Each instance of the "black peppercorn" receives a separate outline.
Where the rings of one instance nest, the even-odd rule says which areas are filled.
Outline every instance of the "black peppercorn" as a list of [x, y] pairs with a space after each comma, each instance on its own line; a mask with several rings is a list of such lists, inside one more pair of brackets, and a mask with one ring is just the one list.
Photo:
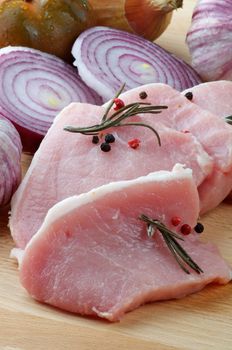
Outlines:
[[106, 134], [105, 137], [105, 142], [107, 143], [111, 143], [115, 142], [115, 138], [113, 134]]
[[98, 144], [99, 142], [99, 137], [96, 135], [95, 134], [92, 138], [92, 143], [94, 144]]
[[142, 91], [139, 95], [140, 99], [146, 99], [147, 97], [147, 93], [144, 91]]
[[109, 152], [111, 149], [111, 147], [109, 143], [103, 142], [105, 143], [102, 143], [100, 147], [103, 152]]
[[202, 233], [204, 231], [204, 227], [201, 223], [197, 223], [197, 224], [194, 228], [195, 232], [198, 233]]
[[191, 101], [193, 98], [193, 93], [191, 92], [187, 92], [185, 95], [186, 98]]

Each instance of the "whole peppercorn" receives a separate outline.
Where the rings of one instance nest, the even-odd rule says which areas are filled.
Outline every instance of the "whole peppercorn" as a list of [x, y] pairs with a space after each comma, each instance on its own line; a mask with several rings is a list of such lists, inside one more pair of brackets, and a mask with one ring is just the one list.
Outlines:
[[195, 232], [200, 234], [201, 233], [204, 231], [204, 227], [201, 223], [197, 223], [197, 224], [194, 228]]
[[125, 106], [124, 102], [120, 99], [119, 98], [115, 98], [114, 100], [114, 104], [115, 104], [114, 110], [116, 110], [116, 111], [124, 107]]
[[189, 235], [190, 234], [192, 230], [190, 226], [187, 224], [185, 224], [181, 226], [181, 233], [184, 235]]
[[173, 217], [171, 220], [172, 225], [174, 226], [178, 226], [181, 222], [181, 218], [176, 216], [177, 217]]
[[144, 91], [142, 91], [139, 95], [140, 99], [146, 99], [147, 97], [147, 93]]
[[141, 141], [139, 139], [135, 138], [128, 141], [128, 143], [129, 147], [133, 149], [137, 149], [139, 146]]
[[111, 143], [115, 142], [115, 138], [113, 134], [106, 134], [105, 137], [105, 142], [107, 143]]
[[98, 144], [99, 142], [99, 137], [96, 135], [95, 134], [92, 138], [92, 143], [94, 144]]
[[191, 101], [193, 98], [193, 93], [191, 92], [187, 92], [185, 95], [186, 98]]
[[109, 152], [111, 149], [111, 147], [109, 143], [104, 142], [104, 143], [101, 144], [100, 147], [103, 152]]

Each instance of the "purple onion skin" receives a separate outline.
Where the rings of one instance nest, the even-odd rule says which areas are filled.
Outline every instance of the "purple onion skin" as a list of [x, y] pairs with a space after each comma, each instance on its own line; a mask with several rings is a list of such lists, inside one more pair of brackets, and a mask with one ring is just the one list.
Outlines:
[[232, 0], [226, 0], [222, 1], [214, 0], [199, 0], [193, 12], [192, 18], [192, 22], [187, 34], [186, 40], [190, 53], [193, 67], [198, 73], [204, 81], [225, 80], [232, 80]]
[[0, 117], [0, 207], [6, 206], [10, 201], [12, 196], [16, 190], [21, 180], [21, 163], [22, 145], [21, 141], [20, 136], [16, 129], [10, 121], [1, 116]]

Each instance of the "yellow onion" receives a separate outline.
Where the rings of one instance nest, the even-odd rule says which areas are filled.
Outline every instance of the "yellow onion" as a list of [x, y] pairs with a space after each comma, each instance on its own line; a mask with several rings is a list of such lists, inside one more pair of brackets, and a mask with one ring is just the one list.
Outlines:
[[160, 36], [170, 23], [172, 15], [172, 11], [182, 6], [182, 0], [107, 0], [89, 0], [90, 5], [92, 6], [95, 19], [98, 26], [105, 26], [132, 32], [142, 36], [150, 40], [154, 40]]

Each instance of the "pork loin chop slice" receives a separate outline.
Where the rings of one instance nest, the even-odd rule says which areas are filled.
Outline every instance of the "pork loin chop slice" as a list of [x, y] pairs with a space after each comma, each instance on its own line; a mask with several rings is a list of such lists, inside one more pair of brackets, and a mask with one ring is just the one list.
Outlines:
[[[203, 149], [197, 140], [191, 135], [178, 132], [155, 123], [153, 118], [149, 118], [149, 124], [159, 129], [161, 140], [161, 147], [157, 144], [157, 139], [152, 131], [146, 128], [131, 126], [112, 130], [116, 139], [110, 152], [106, 153], [101, 151], [100, 146], [92, 143], [92, 137], [78, 134], [73, 134], [63, 130], [65, 124], [83, 126], [99, 123], [105, 111], [103, 107], [77, 103], [71, 105], [62, 111], [42, 142], [21, 185], [13, 198], [11, 208], [10, 229], [17, 246], [23, 248], [40, 227], [47, 213], [48, 209], [61, 200], [73, 195], [89, 191], [94, 188], [113, 181], [132, 179], [159, 170], [171, 170], [176, 163], [181, 163], [192, 169], [195, 182], [199, 186], [212, 171], [212, 160]], [[141, 140], [139, 148], [133, 149], [128, 146], [128, 141], [135, 137]]]
[[[173, 230], [171, 219], [175, 216], [181, 216], [181, 224], [186, 223], [194, 228], [199, 212], [199, 203], [197, 190], [191, 176], [191, 171], [178, 166], [171, 172], [162, 171], [132, 180], [112, 183], [102, 186], [87, 193], [65, 199], [50, 209], [41, 228], [31, 240], [27, 246], [21, 263], [20, 274], [21, 283], [31, 296], [39, 301], [50, 304], [59, 308], [83, 315], [95, 315], [113, 321], [119, 320], [127, 311], [135, 309], [140, 305], [151, 301], [182, 297], [200, 290], [213, 281], [223, 285], [231, 279], [231, 271], [213, 245], [201, 243], [193, 232], [181, 243], [188, 253], [204, 272], [199, 274], [189, 268], [190, 275], [182, 270], [170, 252], [158, 230], [151, 239], [147, 236], [145, 223], [138, 219], [143, 214], [161, 221]], [[180, 226], [174, 229], [180, 230]]]
[[[201, 214], [215, 207], [228, 195], [232, 188], [232, 128], [219, 117], [191, 102], [182, 94], [168, 86], [163, 84], [150, 84], [125, 92], [119, 96], [126, 103], [131, 103], [132, 101], [139, 100], [139, 94], [144, 90], [148, 97], [142, 102], [149, 102], [156, 105], [163, 104], [168, 105], [168, 109], [157, 115], [152, 117], [160, 121], [169, 127], [180, 130], [190, 131], [198, 140], [202, 145], [204, 149], [214, 160], [214, 168], [212, 174], [201, 185], [200, 194]], [[204, 97], [207, 101], [207, 96]]]
[[[192, 102], [205, 109], [215, 114], [225, 120], [225, 118], [232, 115], [232, 81], [227, 81], [221, 80], [223, 81], [217, 81], [204, 83], [196, 86], [190, 89], [183, 91], [184, 96], [188, 92], [192, 92], [193, 95]], [[216, 185], [214, 185], [215, 191], [220, 190], [220, 188], [218, 189]], [[224, 180], [226, 179], [222, 179], [225, 185], [229, 182]], [[232, 199], [232, 192], [231, 190], [230, 195]], [[209, 185], [212, 186], [212, 184]]]
[[183, 91], [182, 94], [184, 95], [189, 92], [192, 92], [193, 96], [191, 101], [196, 104], [202, 108], [207, 110], [224, 119], [226, 117], [232, 115], [232, 81], [220, 80], [222, 81], [218, 81], [208, 82], [197, 85], [190, 89]]

